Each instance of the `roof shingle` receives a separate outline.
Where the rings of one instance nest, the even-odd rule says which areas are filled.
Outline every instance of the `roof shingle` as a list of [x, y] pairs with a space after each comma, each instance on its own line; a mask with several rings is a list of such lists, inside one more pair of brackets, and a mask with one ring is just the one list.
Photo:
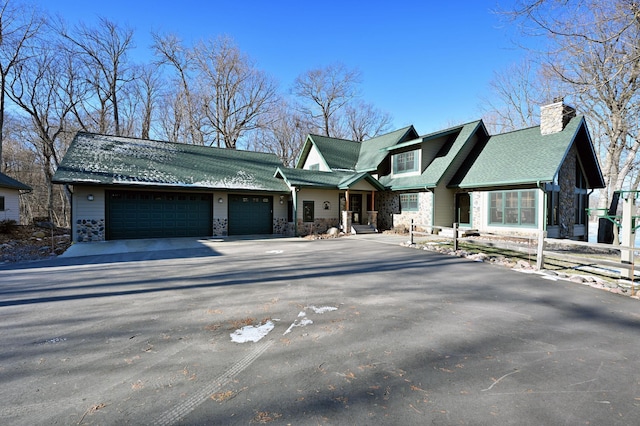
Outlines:
[[283, 165], [275, 154], [270, 154], [191, 145], [159, 141], [101, 135], [89, 133], [78, 133], [73, 141], [53, 178], [54, 183], [84, 184], [135, 185], [166, 187], [181, 187], [236, 190], [254, 190], [280, 192], [287, 192], [288, 188], [282, 181], [273, 176], [274, 170]]

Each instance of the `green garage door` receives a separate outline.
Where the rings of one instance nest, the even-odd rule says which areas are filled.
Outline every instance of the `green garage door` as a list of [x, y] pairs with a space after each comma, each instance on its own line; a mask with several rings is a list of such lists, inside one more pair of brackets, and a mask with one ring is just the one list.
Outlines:
[[188, 237], [210, 236], [212, 232], [212, 194], [199, 194], [160, 192], [128, 191], [107, 191], [107, 207], [106, 235], [108, 240], [143, 238]]
[[272, 220], [273, 196], [241, 195], [229, 195], [229, 206], [228, 217], [229, 235], [272, 234], [273, 230]]

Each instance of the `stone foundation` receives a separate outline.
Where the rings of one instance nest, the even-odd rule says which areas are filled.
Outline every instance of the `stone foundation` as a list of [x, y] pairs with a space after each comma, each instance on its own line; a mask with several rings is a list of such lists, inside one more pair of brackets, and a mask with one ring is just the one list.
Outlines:
[[227, 236], [228, 234], [228, 220], [226, 219], [220, 219], [214, 218], [213, 221], [213, 230], [212, 235], [215, 236]]
[[78, 219], [76, 223], [76, 242], [86, 242], [105, 241], [105, 219]]
[[297, 227], [297, 231], [299, 236], [303, 236], [317, 234], [322, 234], [326, 233], [329, 228], [334, 227], [338, 228], [339, 224], [338, 219], [334, 218], [328, 218], [326, 219], [317, 219], [313, 222], [303, 222], [302, 220], [298, 220]]
[[286, 218], [274, 218], [273, 221], [273, 234], [280, 235], [288, 235], [288, 223]]

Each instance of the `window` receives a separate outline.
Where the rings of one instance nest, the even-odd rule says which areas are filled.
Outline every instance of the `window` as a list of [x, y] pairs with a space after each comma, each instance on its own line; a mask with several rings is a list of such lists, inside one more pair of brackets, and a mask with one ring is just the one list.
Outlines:
[[400, 194], [400, 205], [401, 211], [418, 211], [418, 193], [410, 193], [408, 194]]
[[559, 225], [559, 192], [557, 191], [547, 192], [547, 226], [555, 226]]
[[536, 190], [526, 190], [522, 191], [503, 191], [490, 193], [489, 210], [489, 223], [495, 225], [524, 226], [536, 226], [536, 210], [537, 212], [536, 194]]
[[306, 222], [314, 222], [314, 201], [303, 201], [303, 221]]
[[0, 211], [4, 211], [5, 209], [5, 198], [4, 196], [0, 196]]
[[392, 159], [393, 167], [393, 174], [401, 174], [415, 172], [419, 172], [419, 156], [420, 150], [414, 150], [393, 155]]
[[588, 201], [587, 182], [579, 163], [578, 159], [576, 159], [576, 181], [574, 195], [575, 221], [575, 225], [582, 225], [586, 224], [587, 218], [587, 214], [586, 210], [588, 207]]

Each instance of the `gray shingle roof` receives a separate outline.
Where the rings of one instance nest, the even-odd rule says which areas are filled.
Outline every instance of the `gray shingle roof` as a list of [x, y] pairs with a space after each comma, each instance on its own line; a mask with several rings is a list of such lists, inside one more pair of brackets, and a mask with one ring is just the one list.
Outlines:
[[12, 189], [28, 191], [32, 190], [31, 187], [16, 180], [3, 173], [0, 173], [0, 187]]
[[110, 136], [88, 133], [78, 133], [74, 139], [53, 178], [53, 183], [66, 184], [97, 184], [130, 186], [134, 185], [169, 187], [288, 192], [288, 188], [281, 179], [274, 177], [274, 171], [283, 165], [276, 155], [263, 153], [199, 146], [159, 141]]

